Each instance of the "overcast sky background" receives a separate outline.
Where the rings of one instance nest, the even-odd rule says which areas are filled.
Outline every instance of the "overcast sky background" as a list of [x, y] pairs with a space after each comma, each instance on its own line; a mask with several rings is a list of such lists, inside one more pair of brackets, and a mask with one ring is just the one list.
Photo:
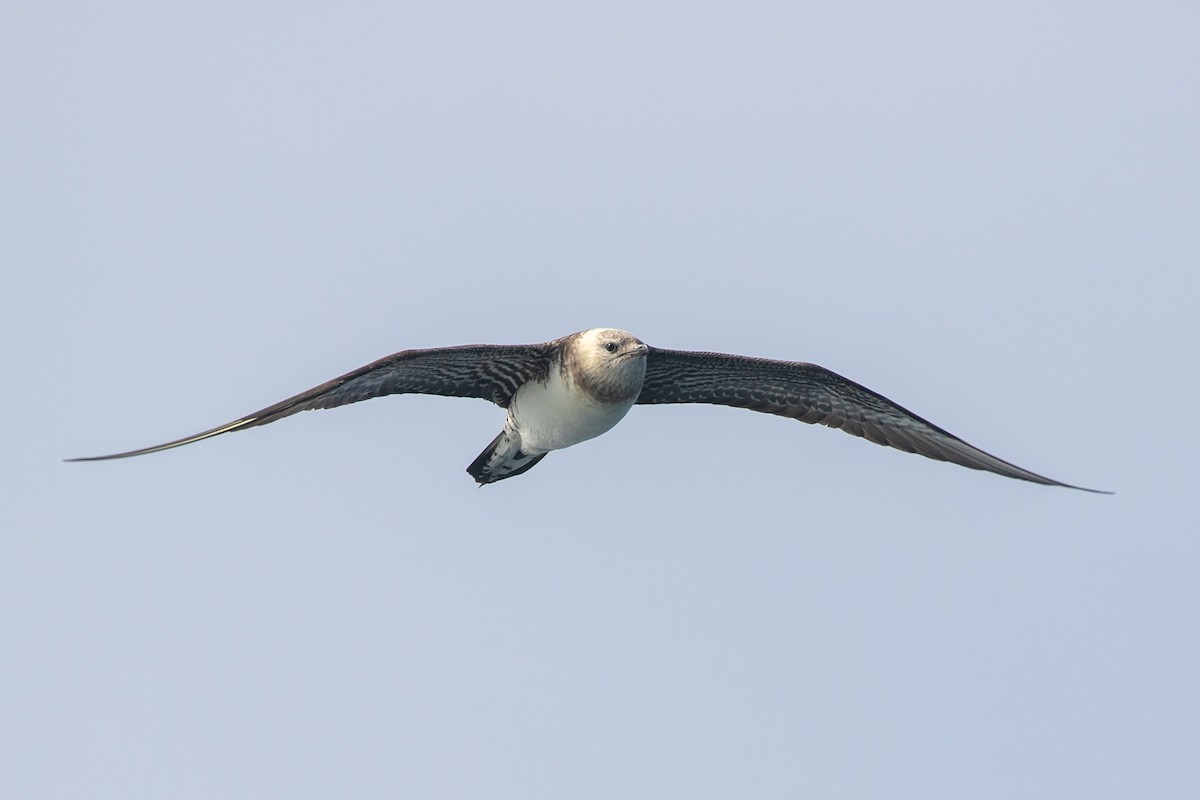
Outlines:
[[[12, 798], [610, 797], [1189, 798], [1200, 796], [1200, 502], [1197, 497], [1200, 204], [1200, 11], [1194, 3], [1012, 3], [984, 4], [704, 3], [342, 4], [162, 4], [6, 3], [0, 14], [0, 61], [5, 459], [0, 460], [0, 796]], [[814, 361], [860, 381], [989, 451], [1060, 480], [1118, 492], [1113, 498], [1035, 486], [891, 451], [827, 429], [721, 407], [639, 407], [605, 437], [550, 456], [521, 478], [478, 490], [463, 469], [501, 428], [503, 411], [480, 401], [400, 396], [309, 415], [156, 456], [95, 465], [59, 461], [153, 444], [225, 422], [401, 348], [542, 341], [592, 326], [622, 326], [654, 345]]]

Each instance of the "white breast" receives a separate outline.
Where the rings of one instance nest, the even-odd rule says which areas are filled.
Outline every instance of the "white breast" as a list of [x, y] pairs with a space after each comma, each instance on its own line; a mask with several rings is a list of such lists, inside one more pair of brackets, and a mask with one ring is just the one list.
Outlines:
[[551, 369], [546, 383], [532, 381], [522, 386], [515, 394], [509, 406], [510, 423], [521, 436], [521, 448], [525, 453], [534, 454], [564, 448], [597, 436], [609, 430], [623, 418], [632, 406], [635, 398], [616, 404], [603, 404], [564, 382], [558, 369]]

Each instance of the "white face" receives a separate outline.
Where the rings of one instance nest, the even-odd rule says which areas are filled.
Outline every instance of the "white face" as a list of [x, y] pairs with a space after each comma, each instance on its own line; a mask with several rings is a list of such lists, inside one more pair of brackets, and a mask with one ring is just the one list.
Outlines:
[[597, 395], [609, 398], [636, 398], [645, 375], [646, 359], [649, 348], [632, 334], [618, 329], [601, 328], [588, 330], [578, 334], [575, 346], [575, 357], [590, 368], [590, 376], [586, 379], [587, 389]]
[[648, 347], [633, 335], [623, 330], [608, 328], [598, 328], [583, 332], [580, 337], [584, 346], [594, 363], [613, 365], [637, 362], [648, 353]]

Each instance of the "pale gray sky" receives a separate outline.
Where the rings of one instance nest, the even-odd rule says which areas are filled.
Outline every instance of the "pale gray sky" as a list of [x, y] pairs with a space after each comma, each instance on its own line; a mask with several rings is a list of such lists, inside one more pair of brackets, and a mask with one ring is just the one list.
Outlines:
[[[1194, 4], [593, 4], [219, 4], [208, 7], [10, 3], [0, 14], [0, 131], [6, 446], [0, 514], [0, 796], [17, 798], [512, 797], [1182, 798], [1200, 796], [1199, 504], [1195, 484], [1200, 218], [1200, 12]], [[521, 478], [478, 490], [463, 469], [500, 428], [504, 412], [478, 401], [403, 396], [310, 415], [156, 456], [104, 464], [62, 464], [58, 459], [147, 445], [224, 422], [398, 349], [479, 342], [529, 342], [611, 324], [656, 345], [815, 361], [860, 381], [987, 450], [1063, 481], [1117, 491], [1114, 498], [1034, 486], [886, 450], [827, 429], [719, 407], [638, 408], [606, 437], [555, 454]]]

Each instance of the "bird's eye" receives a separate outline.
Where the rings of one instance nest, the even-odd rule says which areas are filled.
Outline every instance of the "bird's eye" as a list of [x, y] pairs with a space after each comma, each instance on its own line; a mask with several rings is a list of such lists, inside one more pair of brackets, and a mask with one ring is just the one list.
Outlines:
[[617, 344], [614, 342], [607, 342], [603, 345], [605, 350], [610, 353], [615, 353], [618, 348]]

